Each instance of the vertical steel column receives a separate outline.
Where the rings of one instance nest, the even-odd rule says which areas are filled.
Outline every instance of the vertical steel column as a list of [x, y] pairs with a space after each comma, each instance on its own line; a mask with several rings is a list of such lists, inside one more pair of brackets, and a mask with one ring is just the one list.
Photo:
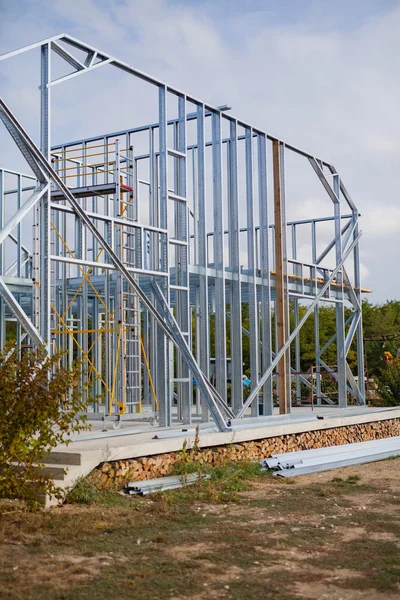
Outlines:
[[199, 227], [198, 220], [199, 211], [198, 208], [198, 150], [195, 146], [192, 151], [192, 177], [193, 199], [193, 209], [194, 229], [194, 246], [193, 250], [192, 264], [198, 265], [199, 253], [198, 245], [199, 247], [198, 232]]
[[[181, 243], [178, 247], [179, 263], [176, 267], [179, 271], [176, 278], [176, 282], [182, 289], [176, 291], [177, 305], [177, 321], [185, 340], [189, 345], [191, 324], [190, 315], [189, 278], [188, 255], [189, 234], [188, 230], [187, 207], [186, 199], [187, 195], [186, 116], [186, 96], [178, 96], [178, 116], [176, 145], [179, 152], [183, 155], [176, 159], [178, 164], [177, 175], [177, 194], [186, 201], [179, 201], [177, 207], [177, 220], [176, 235]], [[182, 381], [177, 384], [180, 394], [180, 402], [182, 409], [182, 419], [185, 424], [191, 423], [191, 407], [192, 403], [191, 386], [191, 379], [188, 367], [179, 352], [177, 356], [178, 364], [178, 376]]]
[[[21, 223], [19, 222], [17, 226], [16, 238], [17, 244], [17, 277], [21, 277], [22, 274], [21, 271], [22, 247], [21, 249]], [[18, 211], [21, 207], [22, 183], [22, 176], [19, 174], [17, 178], [17, 209]]]
[[[197, 364], [201, 365], [201, 358], [200, 335], [200, 315], [199, 311], [200, 301], [200, 286], [196, 284], [195, 293], [195, 357]], [[202, 414], [202, 405], [200, 388], [196, 384], [196, 415], [199, 416]]]
[[236, 120], [230, 120], [230, 130], [228, 164], [229, 181], [228, 192], [229, 245], [230, 257], [230, 266], [232, 270], [231, 295], [231, 315], [230, 330], [231, 334], [230, 338], [232, 381], [231, 401], [233, 409], [235, 413], [241, 409], [243, 404], [243, 388], [242, 325], [241, 286], [240, 251], [239, 214], [238, 181], [237, 124]]
[[[102, 373], [102, 355], [103, 335], [107, 337], [108, 333], [98, 335], [96, 332], [93, 338], [97, 338], [92, 349], [92, 357], [91, 359], [98, 373]], [[95, 295], [91, 302], [91, 328], [95, 331], [100, 329], [102, 324], [101, 323], [99, 311], [99, 300]], [[91, 388], [92, 395], [95, 400], [93, 407], [96, 412], [99, 412], [98, 398], [100, 397], [102, 389], [102, 382], [96, 377], [94, 377]], [[96, 260], [99, 250], [99, 244], [96, 238], [92, 237], [92, 259]], [[97, 196], [91, 196], [91, 208], [93, 213], [97, 213], [99, 212]], [[95, 276], [100, 274], [100, 270], [97, 268], [91, 268], [90, 273]], [[97, 174], [93, 173], [91, 178], [91, 182], [94, 186], [97, 182]], [[94, 220], [93, 222], [98, 226], [100, 221]], [[83, 172], [87, 172], [85, 168]], [[86, 143], [84, 148], [87, 148]], [[112, 326], [112, 321], [109, 325]]]
[[[84, 323], [84, 313], [87, 308], [84, 303], [87, 302], [87, 291], [84, 298], [84, 289], [86, 285], [86, 280], [83, 284], [80, 292], [76, 299], [77, 307], [77, 329], [82, 332], [75, 335], [79, 345], [77, 349], [77, 353], [80, 360], [82, 360], [81, 371], [80, 370], [81, 376], [80, 384], [85, 383], [85, 377], [87, 370], [87, 363], [85, 355], [84, 357], [85, 347], [85, 334], [81, 331], [85, 330]], [[75, 235], [74, 254], [75, 258], [81, 262], [81, 267], [82, 271], [77, 269], [80, 274], [84, 273], [83, 261], [85, 241], [86, 238], [82, 221], [75, 215]], [[66, 255], [68, 255], [67, 249], [65, 248]], [[72, 312], [72, 316], [74, 319], [74, 315]]]
[[[277, 312], [277, 304], [276, 285], [275, 288], [275, 297], [273, 303], [273, 310], [274, 320], [273, 324], [274, 342], [274, 353], [275, 355], [279, 352], [278, 341], [278, 335], [277, 318], [276, 319]], [[272, 241], [273, 239], [272, 248], [272, 264], [275, 269], [276, 263], [276, 255], [275, 257], [276, 252], [275, 235], [275, 224], [273, 224], [271, 228], [272, 232]], [[275, 395], [278, 399], [278, 386], [277, 369], [274, 377], [275, 385]]]
[[[112, 349], [113, 333], [104, 333], [104, 377], [107, 388], [105, 386], [103, 391], [104, 395], [105, 410], [107, 411], [112, 401], [109, 390], [111, 389], [112, 383]], [[111, 306], [110, 275], [109, 271], [107, 269], [104, 278], [104, 300], [110, 311], [112, 312]], [[102, 311], [103, 320], [103, 324], [105, 324], [108, 318], [108, 314]], [[112, 319], [109, 324], [113, 325]]]
[[[114, 333], [106, 333], [104, 338], [105, 340], [104, 344], [105, 382], [108, 388], [104, 388], [105, 407], [106, 413], [111, 406], [112, 398], [109, 391], [112, 387], [112, 367], [113, 363], [112, 358], [113, 354], [112, 350]], [[112, 314], [111, 299], [111, 272], [106, 268], [104, 276], [104, 301]], [[114, 229], [112, 221], [107, 221], [106, 226], [106, 238], [108, 243], [115, 249], [114, 240]], [[110, 195], [105, 196], [105, 215], [112, 217], [114, 216], [113, 205]], [[104, 163], [108, 164], [109, 159], [108, 148], [108, 141], [105, 136], [103, 139], [104, 155]], [[106, 183], [109, 179], [108, 168], [104, 176]], [[104, 323], [106, 323], [109, 315], [104, 311]], [[111, 318], [109, 322], [109, 327], [113, 325], [113, 321]], [[106, 255], [105, 260], [109, 261], [108, 255]]]
[[[93, 347], [92, 356], [92, 361], [98, 373], [102, 373], [102, 341], [103, 335], [95, 333], [93, 338], [98, 338]], [[91, 304], [92, 318], [92, 330], [100, 330], [101, 326], [99, 315], [99, 301], [97, 297], [93, 297]], [[98, 413], [99, 409], [97, 399], [101, 392], [101, 382], [94, 376], [92, 383], [91, 390], [92, 396], [95, 400], [94, 404], [94, 408]]]
[[[357, 364], [358, 386], [365, 404], [365, 377], [364, 354], [362, 319], [361, 286], [360, 266], [359, 245], [358, 243], [354, 248], [354, 291], [360, 306], [357, 310], [356, 318], [359, 317], [356, 333], [357, 357]], [[353, 238], [355, 240], [359, 233], [358, 228], [358, 211], [353, 209], [353, 223], [356, 225], [354, 229]]]
[[[285, 200], [284, 195], [283, 144], [277, 140], [273, 140], [274, 202], [275, 228], [276, 295], [276, 315], [278, 351], [285, 345], [287, 338], [288, 322], [288, 314], [287, 309], [288, 299], [287, 282], [286, 284], [287, 272], [286, 235], [285, 210], [284, 205]], [[290, 412], [290, 375], [288, 378], [288, 352], [285, 352], [278, 364], [278, 383], [279, 405], [280, 414], [284, 414]]]
[[[283, 223], [283, 237], [284, 269], [284, 287], [285, 291], [284, 295], [285, 309], [285, 327], [286, 325], [285, 339], [287, 340], [290, 335], [290, 314], [289, 291], [288, 269], [287, 256], [287, 229], [286, 206], [285, 164], [285, 144], [281, 142], [280, 152], [281, 174], [282, 211]], [[287, 411], [291, 413], [291, 357], [290, 346], [289, 346], [286, 353], [286, 357], [287, 403]]]
[[[314, 343], [316, 367], [316, 383], [317, 401], [317, 405], [321, 405], [321, 374], [320, 351], [320, 339], [319, 316], [319, 304], [318, 302], [314, 309]], [[311, 225], [312, 251], [312, 261], [314, 265], [317, 263], [317, 245], [316, 226], [316, 222], [312, 221]], [[315, 266], [314, 271], [315, 278], [317, 278], [317, 270]]]
[[[251, 390], [257, 386], [259, 377], [259, 345], [258, 308], [256, 282], [256, 258], [254, 212], [253, 189], [253, 129], [245, 127], [245, 153], [246, 175], [246, 203], [247, 227], [248, 277], [249, 275], [248, 290], [249, 321], [250, 339], [250, 356]], [[258, 416], [259, 412], [258, 399], [251, 404], [251, 410], [252, 416]]]
[[[17, 248], [17, 277], [21, 277], [22, 274], [21, 269], [22, 249], [21, 244], [21, 223], [18, 223], [17, 228], [16, 236]], [[21, 209], [22, 181], [22, 176], [19, 174], [17, 177], [17, 210]], [[20, 352], [21, 357], [21, 349], [22, 331], [21, 324], [19, 320], [17, 320], [16, 325], [16, 345]], [[16, 299], [20, 304], [21, 295], [16, 293]], [[0, 323], [0, 348], [1, 346], [1, 330], [2, 328]], [[1, 311], [1, 306], [0, 309], [0, 319], [2, 318]], [[0, 205], [0, 213], [1, 211], [1, 203]], [[1, 257], [0, 259], [0, 266], [1, 264]], [[2, 272], [0, 269], [0, 275]]]
[[[86, 387], [87, 385], [89, 369], [88, 370], [89, 364], [87, 359], [89, 346], [88, 341], [89, 317], [89, 303], [88, 284], [86, 280], [82, 287], [81, 306], [81, 326], [83, 331], [81, 344], [82, 346], [85, 358], [84, 359], [82, 372], [83, 394], [83, 398], [86, 399], [87, 395]], [[81, 240], [80, 251], [80, 258], [84, 264], [88, 259], [88, 240], [86, 228], [80, 223]], [[83, 148], [82, 155], [82, 169], [84, 173], [87, 172], [87, 161], [86, 157], [87, 151], [87, 144], [83, 142], [82, 147]], [[85, 197], [82, 201], [82, 207], [86, 212], [88, 200]], [[88, 268], [82, 264], [82, 277], [88, 273]]]
[[[206, 378], [209, 379], [210, 355], [208, 285], [207, 269], [208, 265], [207, 238], [206, 209], [205, 172], [205, 156], [204, 105], [199, 104], [197, 108], [197, 180], [198, 218], [198, 230], [197, 234], [198, 240], [199, 289], [199, 339], [195, 342], [200, 345], [200, 367]], [[209, 420], [209, 411], [203, 399], [201, 399], [202, 413], [202, 418], [205, 422]]]
[[[336, 277], [336, 281], [341, 287], [341, 297], [340, 301], [336, 303], [336, 333], [337, 355], [338, 394], [338, 402], [340, 408], [345, 408], [347, 404], [347, 384], [346, 365], [345, 342], [344, 296], [343, 289], [343, 273], [340, 269]], [[340, 203], [338, 199], [334, 204], [335, 230], [335, 244], [336, 266], [341, 263], [342, 257], [341, 220], [341, 212]], [[339, 175], [333, 174], [333, 189], [337, 197], [339, 198], [340, 188]]]
[[[258, 175], [259, 211], [260, 235], [260, 267], [262, 280], [261, 297], [261, 316], [262, 338], [262, 371], [265, 372], [270, 365], [272, 360], [271, 305], [270, 271], [269, 250], [269, 232], [268, 209], [267, 184], [266, 141], [265, 135], [259, 134], [257, 138], [258, 142]], [[263, 406], [265, 415], [272, 415], [273, 409], [272, 374], [263, 387]]]
[[[126, 372], [127, 350], [127, 345], [126, 336], [131, 334], [126, 332], [128, 323], [127, 311], [129, 306], [129, 297], [125, 293], [125, 281], [121, 273], [117, 271], [116, 276], [116, 287], [115, 291], [116, 315], [118, 326], [117, 340], [117, 345], [115, 349], [115, 360], [118, 365], [116, 373], [117, 377], [116, 386], [113, 381], [114, 393], [116, 400], [121, 404], [115, 404], [116, 414], [123, 414], [127, 407], [127, 389], [128, 385]], [[114, 217], [122, 217], [120, 189], [120, 140], [116, 138], [115, 145], [115, 164], [114, 169], [115, 193], [113, 201], [114, 207]], [[115, 252], [122, 262], [125, 262], [126, 255], [124, 233], [124, 227], [121, 223], [117, 223], [114, 230], [115, 240]]]
[[[142, 339], [143, 343], [147, 361], [149, 361], [149, 338], [148, 340], [149, 326], [148, 313], [147, 309], [143, 309], [143, 326]], [[143, 402], [145, 406], [151, 405], [152, 399], [150, 392], [150, 384], [148, 371], [145, 364], [143, 371]], [[155, 411], [155, 405], [154, 408]]]
[[[69, 267], [67, 264], [61, 263], [60, 267], [61, 273], [61, 286], [59, 304], [60, 309], [59, 314], [62, 315], [66, 311], [68, 304], [67, 274]], [[61, 226], [61, 231], [63, 239], [67, 239], [67, 214], [62, 212], [60, 216]], [[56, 237], [56, 241], [58, 250], [57, 255], [65, 255], [66, 251], [58, 235]], [[67, 162], [65, 149], [63, 146], [62, 151], [62, 158], [61, 165], [63, 174], [66, 175]], [[60, 344], [63, 351], [67, 351], [69, 335], [57, 336], [63, 338]], [[67, 366], [67, 354], [64, 360], [64, 366]], [[64, 198], [61, 204], [65, 205], [67, 201]]]
[[[155, 142], [155, 132], [154, 127], [149, 127], [149, 175], [150, 179], [149, 194], [149, 222], [151, 226], [158, 226], [158, 188], [157, 165]], [[148, 347], [145, 347], [149, 362], [151, 375], [157, 391], [157, 326], [153, 315], [147, 313], [149, 326], [148, 333]], [[159, 266], [158, 255], [156, 251], [157, 245], [155, 239], [156, 235], [150, 232], [149, 264], [149, 268], [153, 270], [158, 270]], [[139, 195], [139, 187], [136, 190], [136, 201], [138, 205], [140, 200]], [[155, 298], [152, 294], [152, 300], [155, 304]], [[152, 409], [156, 410], [155, 403]]]
[[[156, 324], [157, 361], [156, 384], [156, 392], [160, 411], [159, 420], [160, 426], [170, 426], [172, 417], [171, 413], [173, 396], [170, 381], [173, 375], [170, 371], [170, 364], [169, 366], [171, 347], [160, 325]], [[159, 89], [159, 199], [158, 226], [164, 229], [168, 229], [168, 200], [167, 151], [167, 93], [166, 86], [160, 84]], [[169, 263], [168, 254], [169, 240], [167, 235], [160, 238], [159, 246], [160, 248], [160, 261], [159, 266], [162, 272], [168, 273], [167, 282], [163, 276], [161, 286], [162, 292], [170, 305], [169, 290]]]
[[[50, 207], [51, 193], [49, 190], [42, 198], [37, 207], [40, 226], [40, 234], [39, 238], [40, 255], [37, 257], [40, 264], [39, 269], [40, 297], [40, 323], [39, 330], [43, 338], [46, 342], [48, 351], [51, 352], [51, 330], [50, 313], [51, 291], [51, 276], [50, 243], [51, 236], [50, 229]], [[43, 155], [50, 161], [51, 147], [50, 136], [51, 138], [50, 125], [50, 102], [51, 64], [51, 44], [48, 43], [41, 46], [41, 84], [40, 88], [41, 104], [40, 135], [40, 149]]]
[[[296, 402], [299, 406], [301, 403], [301, 381], [299, 373], [301, 369], [300, 354], [300, 332], [295, 338], [295, 365], [296, 375], [295, 379], [296, 383]], [[297, 245], [296, 224], [293, 224], [291, 230], [292, 228], [292, 254], [293, 260], [297, 260]], [[298, 298], [294, 298], [293, 302], [294, 310], [294, 328], [296, 329], [298, 325], [299, 321], [299, 302]], [[300, 276], [299, 270], [296, 264], [295, 271], [296, 276]]]
[[[194, 147], [192, 151], [192, 175], [194, 226], [193, 224], [194, 238], [194, 250], [192, 260], [192, 264], [199, 265], [199, 235], [200, 231], [199, 220], [198, 187], [198, 148]], [[195, 305], [194, 309], [195, 325], [195, 347], [193, 350], [197, 363], [201, 366], [200, 357], [201, 353], [200, 346], [200, 315], [199, 311], [200, 301], [200, 291], [199, 284], [196, 284], [195, 295]], [[202, 403], [200, 389], [196, 384], [196, 415], [199, 416], [202, 410]]]
[[[180, 211], [179, 202], [173, 201], [173, 211], [174, 230], [171, 232], [171, 242], [172, 246], [171, 250], [173, 265], [175, 271], [173, 283], [171, 279], [170, 283], [174, 284], [175, 308], [175, 317], [179, 327], [182, 331], [181, 320], [181, 300], [180, 295], [181, 275], [180, 262], [181, 258], [180, 253], [180, 246], [172, 241], [176, 239], [180, 240], [181, 223], [180, 222]], [[177, 408], [177, 420], [182, 422], [183, 418], [182, 367], [183, 363], [181, 354], [174, 349], [173, 356], [173, 361], [170, 357], [170, 375], [173, 380], [174, 390], [173, 395]], [[173, 178], [172, 187], [170, 182], [171, 176], [171, 172], [169, 171], [168, 191], [174, 195], [178, 195], [180, 174], [180, 158], [178, 158], [179, 130], [179, 116], [174, 121], [172, 125], [173, 131], [173, 148], [177, 153], [173, 157], [172, 180]], [[171, 212], [169, 216], [169, 221], [171, 221]], [[178, 100], [178, 113], [179, 111], [179, 98]], [[172, 200], [171, 195], [168, 200]]]
[[226, 355], [226, 315], [225, 282], [224, 243], [224, 230], [222, 196], [222, 147], [221, 124], [221, 115], [217, 112], [213, 112], [212, 117], [212, 154], [213, 188], [214, 230], [213, 234], [214, 266], [216, 272], [215, 287], [215, 361], [216, 389], [225, 401], [227, 397], [227, 389], [226, 384], [227, 378]]

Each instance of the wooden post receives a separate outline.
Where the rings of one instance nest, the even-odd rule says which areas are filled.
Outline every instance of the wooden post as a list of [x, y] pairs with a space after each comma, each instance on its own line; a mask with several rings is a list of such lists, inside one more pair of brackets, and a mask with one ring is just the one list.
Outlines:
[[[285, 300], [284, 296], [285, 292], [284, 279], [285, 275], [284, 270], [283, 233], [282, 190], [281, 168], [280, 147], [281, 143], [277, 140], [273, 140], [273, 169], [274, 191], [274, 211], [275, 233], [276, 293], [276, 312], [275, 316], [277, 327], [277, 333], [278, 351], [283, 347], [286, 341], [286, 327]], [[288, 413], [287, 398], [287, 367], [286, 363], [287, 359], [286, 353], [284, 353], [278, 364], [278, 382], [279, 410], [280, 414], [284, 414]]]

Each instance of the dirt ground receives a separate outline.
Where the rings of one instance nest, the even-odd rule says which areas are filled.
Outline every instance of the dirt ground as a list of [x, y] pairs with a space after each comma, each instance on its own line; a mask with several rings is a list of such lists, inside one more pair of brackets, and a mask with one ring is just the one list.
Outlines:
[[67, 505], [47, 512], [31, 513], [23, 511], [17, 502], [2, 502], [0, 509], [0, 598], [10, 600], [79, 600], [130, 599], [213, 600], [278, 598], [282, 600], [307, 599], [314, 600], [392, 600], [400, 598], [400, 458], [381, 462], [285, 480], [267, 475], [252, 478], [236, 487], [235, 481], [214, 487], [207, 481], [193, 487], [141, 499], [123, 499], [112, 506]]

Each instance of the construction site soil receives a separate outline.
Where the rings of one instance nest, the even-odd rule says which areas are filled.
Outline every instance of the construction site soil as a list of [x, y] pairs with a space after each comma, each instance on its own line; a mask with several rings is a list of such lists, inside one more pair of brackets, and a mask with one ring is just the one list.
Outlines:
[[400, 597], [400, 458], [286, 480], [259, 473], [249, 466], [226, 466], [217, 480], [145, 498], [126, 498], [111, 491], [100, 491], [98, 497], [82, 494], [80, 501], [97, 503], [89, 505], [67, 504], [49, 511], [27, 512], [18, 501], [3, 501], [0, 505], [0, 598], [10, 600], [87, 600], [124, 599], [147, 600], [272, 599], [389, 600]]

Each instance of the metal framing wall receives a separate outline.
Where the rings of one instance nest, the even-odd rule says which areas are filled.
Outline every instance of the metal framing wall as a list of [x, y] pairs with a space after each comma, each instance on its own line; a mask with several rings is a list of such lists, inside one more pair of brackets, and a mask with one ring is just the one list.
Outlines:
[[[88, 384], [92, 412], [112, 417], [126, 415], [158, 417], [160, 426], [171, 426], [173, 419], [187, 424], [197, 419], [214, 420], [221, 431], [229, 428], [231, 419], [272, 415], [276, 391], [280, 413], [291, 412], [293, 381], [295, 401], [300, 399], [302, 384], [316, 393], [317, 402], [345, 406], [350, 398], [360, 404], [365, 403], [363, 356], [358, 211], [333, 166], [250, 125], [236, 120], [224, 107], [215, 108], [189, 96], [68, 35], [63, 34], [1, 56], [0, 61], [40, 47], [41, 72], [40, 151], [4, 102], [0, 100], [0, 117], [30, 166], [31, 176], [0, 168], [0, 343], [5, 344], [7, 322], [20, 345], [46, 344], [50, 353], [63, 348], [65, 365], [76, 357], [83, 359], [82, 383]], [[158, 120], [151, 124], [51, 146], [51, 90], [54, 85], [109, 64], [145, 82], [158, 93]], [[288, 221], [286, 201], [286, 158], [293, 153], [301, 158], [304, 170], [315, 171], [327, 200], [327, 217]], [[314, 319], [316, 376], [300, 372], [300, 331], [310, 314]], [[322, 302], [336, 306], [336, 334], [322, 349], [319, 343], [318, 308]], [[298, 235], [311, 228], [312, 261], [298, 261]], [[250, 395], [243, 401], [243, 344], [249, 338]], [[73, 68], [71, 74], [52, 80], [51, 61], [54, 53]], [[337, 400], [333, 400], [321, 391], [322, 368], [337, 382]], [[355, 379], [345, 359], [355, 336], [359, 370]], [[333, 238], [317, 253], [319, 228], [333, 225]], [[324, 362], [324, 352], [335, 343], [338, 357], [333, 368]], [[33, 229], [33, 243], [24, 245], [20, 227]], [[248, 315], [249, 331], [241, 324], [244, 305]], [[290, 331], [289, 306], [293, 302], [294, 326]], [[294, 346], [295, 363], [290, 364], [290, 345]], [[345, 306], [352, 308], [349, 319], [345, 323]], [[307, 308], [300, 320], [300, 304]], [[350, 278], [347, 263], [355, 270]], [[277, 316], [272, 332], [272, 314]]]

